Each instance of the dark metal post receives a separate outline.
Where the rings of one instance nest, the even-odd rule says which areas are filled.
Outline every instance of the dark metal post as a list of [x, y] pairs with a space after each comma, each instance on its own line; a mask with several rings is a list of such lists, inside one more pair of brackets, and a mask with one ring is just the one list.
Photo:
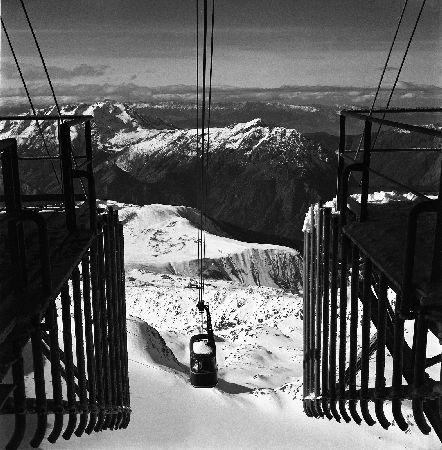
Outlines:
[[316, 248], [315, 263], [316, 268], [315, 275], [315, 282], [316, 304], [315, 308], [316, 312], [315, 333], [315, 354], [314, 352], [315, 370], [314, 390], [315, 396], [315, 406], [316, 410], [321, 417], [324, 415], [322, 410], [320, 397], [321, 393], [321, 349], [322, 339], [321, 335], [322, 327], [322, 250], [322, 216], [323, 210], [318, 204], [318, 208], [316, 212], [315, 229]]
[[76, 221], [75, 206], [72, 160], [71, 156], [72, 152], [70, 134], [70, 127], [68, 123], [62, 123], [59, 127], [59, 138], [60, 152], [62, 171], [63, 187], [64, 203], [66, 214], [66, 225], [69, 231], [74, 231], [76, 228]]
[[432, 263], [431, 276], [431, 281], [434, 282], [441, 281], [442, 279], [442, 238], [442, 160], [441, 162], [440, 173], [439, 186], [437, 213], [435, 233], [435, 239], [434, 243]]
[[62, 310], [63, 330], [63, 336], [65, 360], [66, 381], [69, 416], [68, 423], [63, 435], [64, 440], [69, 440], [74, 432], [77, 420], [76, 413], [76, 404], [75, 383], [74, 366], [73, 362], [72, 343], [71, 312], [71, 301], [69, 293], [69, 287], [67, 283], [65, 283], [62, 288], [61, 293]]
[[86, 156], [89, 163], [87, 166], [87, 173], [89, 174], [88, 181], [88, 200], [89, 204], [90, 224], [91, 231], [96, 232], [97, 222], [96, 197], [95, 180], [93, 173], [93, 167], [92, 163], [93, 159], [92, 140], [91, 135], [91, 124], [90, 120], [85, 122], [85, 136]]
[[362, 174], [361, 202], [360, 222], [367, 220], [368, 214], [368, 202], [369, 180], [369, 172], [371, 152], [371, 135], [372, 123], [369, 121], [365, 121], [364, 134], [364, 143], [363, 162], [364, 168]]
[[309, 367], [308, 362], [310, 354], [309, 341], [308, 337], [309, 335], [309, 261], [309, 231], [304, 230], [304, 241], [303, 264], [303, 350], [303, 405], [305, 413], [309, 416], [312, 416], [310, 409], [309, 402], [306, 398], [309, 394], [308, 389], [308, 385], [309, 381], [308, 376]]
[[425, 381], [425, 368], [428, 326], [428, 319], [427, 319], [425, 310], [420, 309], [415, 324], [414, 369], [413, 390], [412, 406], [413, 414], [416, 423], [423, 434], [430, 434], [431, 429], [425, 418], [423, 405], [424, 403], [421, 392]]
[[105, 391], [104, 387], [103, 360], [103, 353], [102, 330], [101, 325], [102, 321], [101, 316], [101, 307], [100, 305], [101, 291], [99, 279], [98, 264], [98, 246], [97, 241], [102, 238], [101, 230], [100, 229], [91, 247], [90, 254], [91, 284], [94, 333], [95, 362], [96, 366], [96, 392], [99, 411], [97, 422], [94, 428], [95, 431], [101, 431], [105, 417]]
[[372, 264], [368, 257], [364, 257], [364, 263], [362, 297], [363, 304], [362, 325], [362, 339], [361, 362], [361, 375], [360, 404], [362, 416], [367, 424], [371, 426], [376, 423], [371, 416], [369, 412], [368, 405], [369, 396], [368, 392], [369, 380], [370, 343], [370, 331], [371, 309], [371, 298], [372, 294], [371, 290], [372, 268]]
[[[309, 331], [310, 329], [309, 342], [310, 351], [309, 358], [309, 396], [313, 395], [314, 389], [315, 372], [314, 371], [315, 367], [314, 363], [315, 347], [315, 306], [316, 302], [315, 279], [315, 251], [316, 247], [315, 236], [315, 229], [316, 225], [315, 220], [314, 206], [312, 206], [310, 213], [311, 226], [310, 245], [310, 291], [309, 295], [310, 305], [310, 316]], [[319, 413], [316, 409], [316, 403], [311, 399], [310, 404], [313, 416], [318, 418]]]
[[79, 393], [79, 398], [80, 402], [79, 406], [81, 411], [79, 424], [74, 434], [79, 437], [83, 434], [88, 422], [88, 404], [87, 389], [86, 366], [84, 350], [84, 344], [83, 335], [84, 333], [82, 307], [82, 300], [80, 284], [80, 272], [77, 266], [72, 273], [72, 285], [74, 313], [74, 318], [76, 342], [76, 351]]
[[127, 335], [126, 303], [125, 292], [125, 280], [124, 257], [124, 242], [123, 225], [119, 223], [120, 239], [120, 260], [121, 282], [121, 291], [122, 313], [123, 337], [123, 359], [125, 363], [125, 396], [126, 416], [124, 422], [121, 426], [122, 428], [126, 428], [130, 421], [130, 390], [129, 381], [128, 366]]
[[[305, 337], [306, 341], [304, 354], [305, 360], [305, 396], [309, 397], [311, 393], [311, 354], [312, 350], [311, 345], [311, 299], [310, 295], [312, 291], [311, 282], [311, 257], [310, 253], [311, 249], [312, 233], [312, 229], [306, 232], [306, 253], [305, 262], [306, 280], [305, 284], [306, 288], [305, 296], [306, 300], [306, 307], [304, 313], [303, 321], [304, 323], [306, 336]], [[312, 406], [311, 405], [312, 401], [307, 398], [306, 403], [307, 411], [309, 415], [313, 416]]]
[[[108, 327], [106, 293], [106, 273], [105, 268], [104, 231], [97, 235], [98, 253], [98, 278], [100, 299], [99, 297], [101, 322], [100, 326], [103, 355], [103, 372], [104, 390], [105, 420], [101, 429], [107, 429], [112, 418], [112, 379], [109, 353], [111, 344], [108, 335]], [[101, 231], [101, 226], [98, 231]]]
[[16, 348], [15, 351], [18, 355], [16, 360], [12, 365], [12, 375], [13, 383], [16, 387], [13, 394], [14, 402], [14, 411], [15, 415], [14, 432], [5, 448], [8, 450], [14, 450], [18, 448], [24, 437], [26, 426], [26, 397], [24, 375], [24, 363], [20, 348]]
[[34, 373], [34, 378], [36, 401], [37, 423], [37, 427], [34, 435], [30, 443], [33, 448], [39, 447], [44, 438], [47, 425], [47, 403], [45, 386], [44, 365], [42, 345], [41, 322], [41, 318], [39, 314], [33, 321], [33, 330], [31, 336]]
[[124, 255], [122, 255], [122, 249], [121, 244], [123, 237], [123, 229], [118, 219], [118, 213], [115, 213], [115, 234], [116, 256], [116, 266], [117, 294], [118, 312], [119, 312], [117, 324], [119, 328], [119, 353], [121, 384], [121, 401], [120, 405], [122, 409], [122, 417], [118, 424], [118, 428], [122, 428], [127, 419], [127, 397], [126, 386], [128, 375], [128, 368], [126, 364], [125, 325], [126, 319], [126, 313], [124, 305], [123, 280], [124, 274]]
[[380, 274], [380, 279], [378, 297], [378, 319], [377, 330], [378, 328], [377, 339], [376, 366], [375, 395], [375, 410], [376, 416], [381, 426], [386, 429], [390, 426], [390, 422], [386, 418], [383, 410], [385, 394], [385, 357], [386, 335], [387, 303], [387, 292], [388, 286], [386, 278], [384, 274]]
[[404, 319], [400, 316], [401, 302], [401, 296], [396, 295], [394, 322], [394, 341], [393, 364], [392, 389], [392, 408], [393, 416], [401, 430], [405, 432], [408, 428], [408, 425], [402, 413], [401, 408], [402, 404], [401, 399], [403, 397], [402, 388], [403, 351], [404, 337]]
[[336, 403], [336, 373], [337, 369], [336, 358], [337, 332], [337, 311], [338, 271], [338, 259], [339, 237], [339, 217], [335, 214], [332, 218], [332, 248], [331, 271], [330, 302], [330, 338], [329, 361], [329, 369], [330, 409], [335, 419], [339, 422], [341, 418], [337, 410]]
[[[8, 139], [3, 141], [1, 156], [3, 181], [5, 197], [6, 212], [12, 214], [18, 214], [22, 211], [21, 194], [21, 189], [19, 175], [17, 144], [16, 139]], [[12, 262], [11, 268], [14, 272], [17, 290], [21, 289], [27, 284], [26, 256], [23, 225], [21, 221], [11, 221], [8, 225], [8, 243], [10, 247]]]
[[91, 303], [90, 282], [90, 270], [89, 257], [85, 256], [82, 260], [83, 295], [84, 301], [85, 334], [86, 342], [87, 367], [88, 379], [90, 420], [85, 431], [88, 434], [92, 433], [96, 423], [97, 415], [96, 388], [96, 368], [94, 351], [93, 320]]
[[329, 303], [330, 291], [329, 293], [330, 269], [330, 240], [331, 212], [331, 208], [323, 208], [323, 264], [322, 268], [323, 278], [323, 310], [322, 314], [323, 318], [322, 352], [322, 387], [321, 391], [322, 403], [322, 408], [325, 415], [330, 421], [333, 417], [329, 409], [329, 365]]
[[339, 312], [340, 316], [339, 357], [339, 410], [341, 415], [345, 422], [351, 422], [351, 417], [347, 414], [345, 406], [345, 388], [346, 352], [347, 337], [346, 333], [347, 327], [347, 321], [346, 317], [347, 311], [347, 259], [349, 243], [349, 239], [343, 234], [341, 228], [341, 264], [340, 287], [340, 299]]
[[123, 397], [121, 349], [121, 345], [120, 326], [122, 319], [120, 315], [120, 308], [119, 299], [120, 295], [119, 288], [119, 274], [117, 268], [117, 233], [116, 229], [118, 222], [118, 213], [109, 208], [108, 216], [108, 220], [110, 235], [110, 249], [111, 257], [110, 264], [112, 287], [112, 299], [114, 322], [115, 359], [116, 377], [116, 401], [119, 409], [116, 420], [115, 427], [120, 425], [122, 418], [122, 411], [121, 407], [123, 402]]
[[350, 394], [349, 409], [351, 416], [356, 423], [359, 425], [362, 421], [356, 410], [357, 401], [356, 386], [356, 374], [357, 352], [357, 347], [358, 314], [358, 299], [359, 277], [359, 250], [357, 246], [353, 244], [352, 249], [351, 295], [351, 307], [350, 330], [349, 368], [349, 390]]
[[341, 208], [342, 197], [341, 196], [341, 181], [344, 165], [344, 159], [341, 155], [345, 152], [346, 142], [346, 118], [342, 113], [340, 116], [340, 132], [339, 149], [338, 158], [337, 181], [337, 190], [336, 194], [337, 202], [337, 210], [339, 211]]
[[63, 423], [63, 400], [62, 385], [60, 367], [60, 352], [58, 336], [57, 309], [54, 299], [50, 303], [46, 313], [46, 324], [49, 330], [50, 354], [52, 386], [54, 405], [53, 409], [55, 416], [54, 425], [52, 431], [48, 437], [49, 442], [54, 443], [57, 441], [62, 431]]
[[110, 225], [107, 220], [104, 226], [104, 240], [105, 262], [106, 299], [107, 315], [107, 323], [109, 350], [110, 372], [110, 386], [111, 396], [112, 414], [110, 418], [110, 422], [106, 424], [110, 429], [114, 428], [117, 417], [116, 404], [117, 406], [117, 368], [116, 359], [115, 328], [114, 308], [113, 299], [113, 284], [111, 268], [112, 251], [111, 250], [111, 234]]

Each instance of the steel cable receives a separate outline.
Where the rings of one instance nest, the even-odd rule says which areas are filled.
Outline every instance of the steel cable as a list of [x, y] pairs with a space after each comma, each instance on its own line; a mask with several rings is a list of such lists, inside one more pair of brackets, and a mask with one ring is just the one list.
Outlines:
[[[382, 120], [384, 120], [391, 101], [401, 73], [407, 57], [408, 53], [410, 47], [416, 31], [419, 22], [424, 8], [427, 0], [423, 0], [411, 34], [408, 41], [407, 46], [402, 59], [401, 64], [399, 68], [392, 88], [386, 105], [385, 110], [382, 116]], [[382, 123], [380, 123], [371, 148], [374, 149], [377, 139], [380, 133], [382, 127]]]
[[[377, 98], [378, 97], [383, 80], [385, 74], [391, 57], [392, 51], [394, 47], [397, 37], [409, 0], [405, 0], [399, 20], [396, 29], [392, 42], [390, 46], [388, 54], [382, 71], [374, 98], [369, 113], [369, 117], [371, 117], [374, 109]], [[354, 159], [356, 160], [359, 152], [361, 148], [363, 140], [362, 135]]]
[[[58, 114], [60, 118], [60, 122], [63, 123], [61, 111], [55, 92], [49, 72], [36, 35], [31, 21], [23, 0], [19, 0], [21, 5], [24, 13], [35, 44], [47, 79], [51, 92]], [[71, 156], [73, 163], [74, 168], [77, 169], [77, 165], [76, 160], [73, 153], [74, 146], [71, 141]], [[83, 192], [86, 197], [88, 197], [84, 185], [83, 181], [80, 177], [79, 181]]]
[[[22, 83], [29, 103], [33, 114], [35, 116], [37, 115], [36, 110], [33, 103], [22, 71], [11, 40], [5, 24], [2, 17], [0, 18], [1, 24], [4, 32], [12, 55], [17, 69]], [[48, 156], [52, 157], [48, 148], [42, 127], [38, 119], [36, 119], [36, 123], [44, 145], [46, 152]], [[59, 179], [54, 165], [52, 161], [51, 162], [52, 169], [58, 184], [61, 189], [61, 184]]]

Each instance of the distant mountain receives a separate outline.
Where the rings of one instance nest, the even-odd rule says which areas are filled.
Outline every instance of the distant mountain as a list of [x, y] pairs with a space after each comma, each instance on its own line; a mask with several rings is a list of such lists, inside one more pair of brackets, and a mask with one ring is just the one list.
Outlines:
[[[322, 146], [307, 139], [298, 130], [269, 126], [259, 118], [248, 122], [212, 129], [210, 135], [211, 148], [208, 174], [209, 186], [207, 208], [208, 214], [218, 221], [226, 222], [242, 229], [288, 239], [295, 245], [301, 238], [301, 227], [305, 210], [310, 203], [322, 198], [328, 199], [333, 191], [335, 171], [333, 154], [324, 150]], [[90, 114], [94, 116], [93, 136], [95, 152], [95, 167], [98, 197], [129, 203], [142, 204], [157, 203], [177, 205], [197, 206], [198, 164], [196, 157], [197, 133], [195, 129], [178, 129], [155, 115], [148, 115], [135, 106], [108, 101], [92, 104], [69, 105], [62, 108], [64, 114]], [[0, 137], [20, 136], [21, 152], [25, 154], [45, 154], [34, 123], [5, 122], [0, 129]], [[59, 189], [49, 165], [23, 162], [23, 177], [30, 190], [36, 192], [55, 192]], [[45, 122], [43, 126], [46, 135], [54, 136], [56, 131], [53, 124]], [[80, 133], [72, 133], [75, 150], [81, 146]]]
[[[303, 133], [322, 131], [334, 134], [339, 133], [339, 113], [340, 107], [335, 107], [315, 105], [309, 106], [295, 105], [279, 102], [243, 101], [241, 102], [218, 102], [213, 104], [211, 110], [211, 124], [215, 127], [224, 127], [236, 123], [248, 122], [258, 117], [262, 118], [265, 123], [274, 126], [281, 126], [287, 128], [293, 128]], [[150, 116], [154, 115], [164, 120], [171, 122], [180, 128], [191, 128], [195, 126], [196, 106], [194, 102], [184, 102], [169, 101], [165, 102], [132, 104], [133, 109], [141, 114]]]

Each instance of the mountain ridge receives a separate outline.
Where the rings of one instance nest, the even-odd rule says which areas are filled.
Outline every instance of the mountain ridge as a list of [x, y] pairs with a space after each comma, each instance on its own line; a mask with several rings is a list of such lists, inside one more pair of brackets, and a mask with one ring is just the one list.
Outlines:
[[[334, 163], [331, 153], [305, 137], [298, 130], [281, 127], [268, 126], [263, 119], [255, 118], [247, 122], [211, 129], [210, 138], [208, 215], [217, 220], [229, 223], [242, 229], [293, 240], [300, 239], [304, 210], [308, 204], [327, 197], [334, 186]], [[95, 150], [94, 161], [97, 195], [100, 198], [138, 204], [159, 203], [197, 207], [199, 202], [197, 191], [198, 181], [198, 160], [196, 156], [197, 131], [193, 129], [179, 129], [160, 119], [146, 117], [141, 122], [130, 105], [108, 102], [63, 106], [62, 112], [68, 114], [94, 114], [92, 136]], [[6, 121], [0, 128], [0, 137], [22, 136], [19, 143], [21, 154], [45, 154], [35, 123], [21, 124]], [[46, 192], [55, 193], [58, 188], [48, 164], [39, 169], [27, 162], [24, 182]], [[43, 121], [42, 126], [47, 136], [57, 133], [53, 125]], [[80, 148], [83, 142], [80, 133], [73, 132], [74, 149]], [[47, 109], [44, 113], [51, 113], [54, 109]]]

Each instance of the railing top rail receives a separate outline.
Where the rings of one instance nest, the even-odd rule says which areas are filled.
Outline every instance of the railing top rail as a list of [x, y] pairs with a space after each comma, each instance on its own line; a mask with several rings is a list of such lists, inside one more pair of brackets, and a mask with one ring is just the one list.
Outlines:
[[93, 119], [94, 117], [91, 115], [69, 115], [64, 115], [18, 115], [4, 116], [0, 116], [0, 121], [12, 120], [21, 121], [46, 120], [53, 120], [55, 121], [61, 119], [61, 120], [74, 121], [78, 123], [85, 122]]
[[442, 138], [442, 130], [437, 130], [432, 128], [428, 128], [423, 126], [409, 124], [402, 122], [388, 120], [367, 115], [367, 113], [362, 113], [359, 111], [352, 110], [354, 111], [344, 110], [346, 111], [341, 111], [341, 115], [348, 117], [352, 117], [364, 121], [369, 121], [367, 122], [382, 124], [382, 125], [401, 129], [427, 135]]

